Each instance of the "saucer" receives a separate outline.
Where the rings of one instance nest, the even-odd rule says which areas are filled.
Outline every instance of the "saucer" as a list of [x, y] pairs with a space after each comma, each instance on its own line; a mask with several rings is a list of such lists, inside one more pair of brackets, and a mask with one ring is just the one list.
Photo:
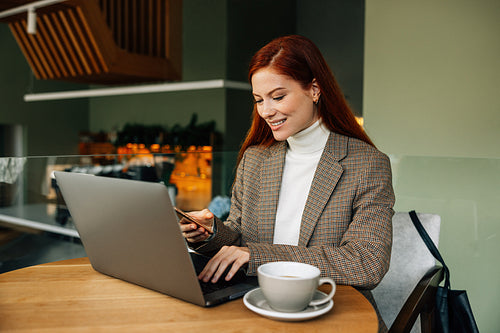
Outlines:
[[[311, 319], [323, 315], [332, 309], [333, 305], [333, 300], [317, 306], [309, 306], [305, 309], [301, 311], [292, 313], [276, 311], [269, 306], [260, 288], [256, 288], [246, 293], [243, 299], [245, 306], [252, 311], [270, 319], [282, 321], [302, 321]], [[320, 291], [316, 291], [312, 299], [318, 299], [328, 296]]]

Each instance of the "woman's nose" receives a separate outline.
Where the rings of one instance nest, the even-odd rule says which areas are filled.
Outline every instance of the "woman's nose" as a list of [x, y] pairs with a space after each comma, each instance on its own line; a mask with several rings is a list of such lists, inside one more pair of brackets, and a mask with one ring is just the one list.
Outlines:
[[271, 103], [267, 102], [263, 102], [261, 115], [263, 118], [267, 118], [273, 116], [276, 112], [272, 106]]

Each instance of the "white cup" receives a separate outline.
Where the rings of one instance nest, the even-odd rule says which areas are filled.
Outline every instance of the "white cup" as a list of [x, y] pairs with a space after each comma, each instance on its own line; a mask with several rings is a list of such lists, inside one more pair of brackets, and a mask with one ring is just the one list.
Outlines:
[[[285, 312], [296, 312], [301, 311], [310, 306], [314, 306], [323, 304], [331, 300], [336, 290], [336, 285], [332, 278], [320, 278], [320, 271], [317, 267], [307, 264], [295, 262], [272, 262], [259, 266], [257, 272], [259, 285], [266, 300], [271, 308], [278, 311]], [[330, 284], [332, 288], [331, 292], [323, 298], [312, 300], [318, 286], [326, 283]]]

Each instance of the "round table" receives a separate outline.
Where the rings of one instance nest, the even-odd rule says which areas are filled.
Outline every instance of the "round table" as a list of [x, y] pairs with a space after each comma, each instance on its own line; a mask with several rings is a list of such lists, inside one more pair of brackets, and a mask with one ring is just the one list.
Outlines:
[[0, 331], [5, 332], [17, 330], [44, 332], [96, 331], [145, 332], [196, 330], [196, 332], [305, 332], [377, 332], [378, 322], [374, 309], [362, 294], [352, 287], [338, 284], [333, 309], [325, 315], [310, 320], [299, 322], [287, 322], [271, 320], [248, 310], [240, 299], [210, 308], [203, 308], [163, 294], [104, 275], [94, 270], [86, 257], [33, 266], [0, 274]]

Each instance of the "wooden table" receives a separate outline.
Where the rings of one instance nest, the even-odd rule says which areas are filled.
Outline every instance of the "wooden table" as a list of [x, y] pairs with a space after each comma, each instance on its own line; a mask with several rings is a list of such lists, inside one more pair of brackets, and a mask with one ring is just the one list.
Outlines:
[[247, 309], [241, 298], [212, 308], [203, 308], [99, 273], [93, 270], [87, 258], [79, 258], [29, 267], [5, 273], [0, 275], [0, 332], [16, 331], [57, 332], [85, 331], [154, 332], [290, 332], [377, 332], [378, 324], [376, 314], [370, 303], [356, 290], [349, 286], [338, 286], [332, 311], [322, 316], [308, 321], [298, 322], [283, 322], [267, 319]]

